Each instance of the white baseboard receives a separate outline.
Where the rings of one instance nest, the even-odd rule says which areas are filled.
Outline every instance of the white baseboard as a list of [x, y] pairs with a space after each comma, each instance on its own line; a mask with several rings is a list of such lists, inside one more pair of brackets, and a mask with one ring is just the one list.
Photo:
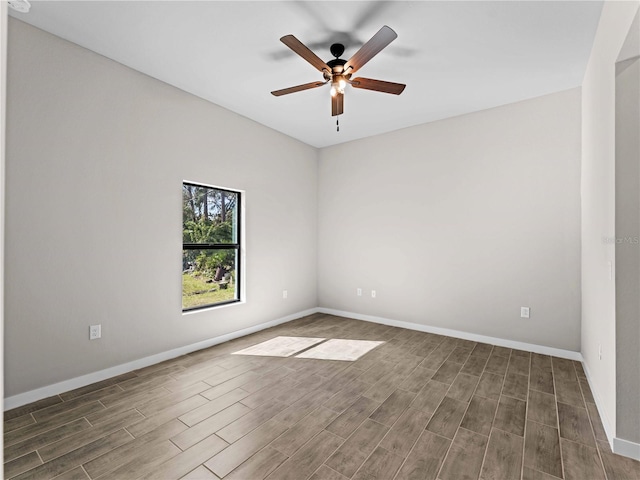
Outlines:
[[613, 446], [615, 435], [615, 431], [612, 427], [612, 424], [607, 414], [598, 391], [594, 386], [590, 372], [587, 363], [583, 361], [583, 366], [590, 390], [595, 401], [596, 407], [600, 416], [601, 422], [608, 440], [608, 442], [612, 449], [612, 451], [615, 451]]
[[313, 308], [240, 330], [160, 353], [95, 372], [5, 398], [3, 407], [5, 411], [55, 395], [98, 382], [119, 375], [155, 364], [234, 339], [309, 315], [319, 312], [317, 308]]
[[550, 355], [558, 357], [582, 362], [583, 358], [580, 352], [561, 349], [522, 342], [493, 337], [438, 327], [395, 320], [374, 316], [325, 308], [322, 307], [317, 309], [318, 312], [344, 317], [408, 329], [458, 338], [478, 342], [487, 343], [508, 348], [512, 348], [541, 354]]
[[634, 459], [640, 461], [640, 444], [626, 440], [615, 437], [613, 440], [613, 447], [612, 449], [614, 453]]

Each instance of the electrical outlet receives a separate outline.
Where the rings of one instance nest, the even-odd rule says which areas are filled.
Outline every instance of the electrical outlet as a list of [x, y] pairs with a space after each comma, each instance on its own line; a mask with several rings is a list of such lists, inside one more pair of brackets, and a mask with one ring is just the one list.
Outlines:
[[372, 298], [376, 298], [376, 290], [372, 290], [371, 292], [371, 296]]
[[90, 326], [89, 337], [90, 340], [93, 340], [101, 338], [101, 326], [100, 324], [98, 325], [92, 325]]
[[356, 292], [357, 296], [362, 296], [362, 290], [361, 288], [357, 288]]
[[283, 290], [282, 295], [283, 299], [287, 299], [288, 297], [288, 292], [287, 290]]
[[530, 318], [530, 308], [528, 307], [521, 307], [521, 318]]

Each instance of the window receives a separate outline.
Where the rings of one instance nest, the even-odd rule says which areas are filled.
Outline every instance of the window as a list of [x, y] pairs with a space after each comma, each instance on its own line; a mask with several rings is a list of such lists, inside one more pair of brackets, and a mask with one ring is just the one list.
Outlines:
[[240, 301], [240, 206], [241, 196], [240, 192], [193, 184], [184, 182], [182, 191], [183, 197], [183, 249], [182, 272], [182, 305], [183, 311], [191, 310]]

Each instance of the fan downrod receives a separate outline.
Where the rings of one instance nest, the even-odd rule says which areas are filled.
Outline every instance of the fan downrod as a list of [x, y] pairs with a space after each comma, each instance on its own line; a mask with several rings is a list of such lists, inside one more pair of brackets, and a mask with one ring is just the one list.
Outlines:
[[338, 58], [343, 54], [345, 49], [344, 45], [339, 43], [335, 43], [330, 46], [330, 51], [333, 56], [337, 59]]

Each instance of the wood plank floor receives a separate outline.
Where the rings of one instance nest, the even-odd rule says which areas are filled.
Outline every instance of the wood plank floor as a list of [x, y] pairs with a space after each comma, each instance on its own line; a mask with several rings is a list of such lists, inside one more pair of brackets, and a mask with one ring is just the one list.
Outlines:
[[[229, 479], [358, 480], [573, 479], [640, 480], [640, 463], [611, 453], [581, 363], [453, 338], [318, 314], [5, 412], [4, 433], [4, 478], [23, 479]], [[232, 355], [236, 351], [281, 335], [386, 341], [354, 362]]]

